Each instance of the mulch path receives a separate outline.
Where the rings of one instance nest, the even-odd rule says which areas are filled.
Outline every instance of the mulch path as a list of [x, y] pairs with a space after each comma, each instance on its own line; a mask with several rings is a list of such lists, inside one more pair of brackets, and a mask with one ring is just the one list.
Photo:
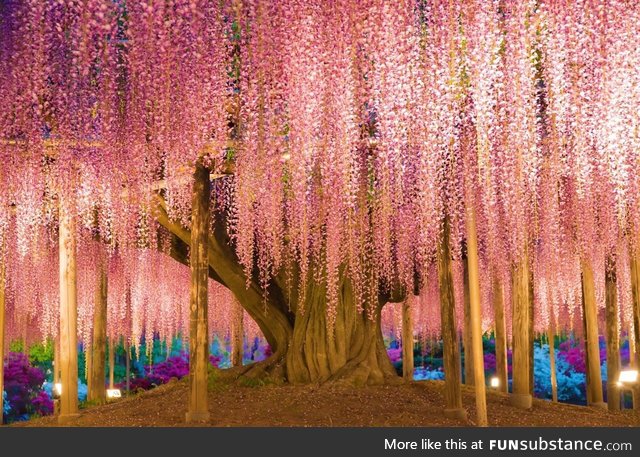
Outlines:
[[[217, 378], [209, 388], [210, 423], [204, 425], [220, 427], [233, 426], [472, 426], [475, 413], [473, 389], [463, 387], [464, 406], [468, 410], [469, 421], [449, 420], [442, 415], [444, 404], [442, 381], [426, 381], [384, 386], [353, 387], [334, 385], [309, 386], [243, 385]], [[181, 380], [104, 405], [83, 409], [80, 416], [68, 425], [86, 427], [103, 427], [184, 426], [188, 389], [187, 380]], [[511, 407], [506, 394], [488, 390], [488, 417], [490, 426], [640, 426], [640, 411], [627, 410], [613, 413], [597, 409], [534, 399], [534, 406], [529, 412]], [[42, 427], [57, 426], [55, 417], [45, 417], [13, 425]]]

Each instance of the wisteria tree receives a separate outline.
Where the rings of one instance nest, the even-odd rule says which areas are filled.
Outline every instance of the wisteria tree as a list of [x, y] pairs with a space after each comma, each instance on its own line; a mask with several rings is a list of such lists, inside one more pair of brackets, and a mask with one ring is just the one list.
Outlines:
[[[470, 336], [476, 362], [480, 359], [480, 332], [492, 328], [500, 333], [499, 363], [506, 383], [506, 339], [513, 337], [515, 395], [530, 403], [533, 333], [568, 328], [584, 332], [589, 360], [590, 403], [602, 402], [597, 342], [599, 308], [606, 308], [609, 347], [615, 348], [620, 326], [638, 338], [640, 185], [640, 111], [639, 50], [632, 44], [640, 32], [640, 6], [626, 0], [398, 0], [257, 0], [71, 1], [3, 0], [0, 4], [0, 238], [12, 309], [29, 308], [42, 334], [55, 334], [58, 316], [15, 299], [28, 296], [54, 303], [60, 298], [35, 284], [56, 285], [47, 257], [56, 258], [58, 233], [70, 233], [100, 254], [89, 255], [88, 264], [108, 270], [120, 293], [108, 296], [108, 313], [124, 317], [125, 326], [109, 323], [109, 332], [135, 339], [160, 327], [168, 336], [180, 329], [187, 317], [166, 308], [141, 305], [159, 284], [135, 280], [137, 269], [172, 282], [155, 250], [191, 267], [192, 278], [204, 275], [228, 289], [256, 323], [274, 351], [269, 360], [245, 369], [246, 376], [268, 376], [296, 383], [346, 381], [358, 384], [392, 382], [396, 377], [383, 346], [380, 316], [385, 303], [410, 300], [418, 331], [445, 337], [449, 408], [460, 408], [459, 377], [454, 376], [458, 329]], [[208, 302], [206, 287], [191, 295], [192, 317], [204, 322], [195, 304]], [[479, 393], [483, 372], [479, 362], [474, 368]]]

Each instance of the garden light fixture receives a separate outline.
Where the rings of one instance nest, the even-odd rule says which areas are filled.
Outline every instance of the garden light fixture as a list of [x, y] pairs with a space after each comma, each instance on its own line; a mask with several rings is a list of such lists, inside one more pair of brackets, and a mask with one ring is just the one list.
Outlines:
[[121, 390], [119, 389], [107, 389], [106, 393], [108, 399], [113, 399], [120, 398], [122, 397]]
[[619, 372], [618, 385], [627, 384], [632, 384], [637, 382], [638, 378], [638, 370], [623, 370]]

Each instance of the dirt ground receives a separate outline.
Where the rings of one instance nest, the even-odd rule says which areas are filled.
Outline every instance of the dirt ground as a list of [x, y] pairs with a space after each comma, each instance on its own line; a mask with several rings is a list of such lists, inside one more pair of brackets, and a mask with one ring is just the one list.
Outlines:
[[[333, 385], [307, 386], [244, 384], [215, 378], [209, 389], [210, 422], [204, 425], [219, 427], [233, 426], [472, 426], [475, 413], [473, 389], [463, 387], [464, 405], [469, 414], [469, 421], [447, 420], [442, 413], [444, 402], [442, 381], [425, 381], [386, 386], [350, 387]], [[104, 405], [82, 409], [80, 416], [68, 425], [87, 427], [105, 427], [184, 426], [188, 389], [186, 380], [178, 381]], [[524, 411], [510, 407], [507, 394], [488, 391], [488, 417], [490, 426], [640, 426], [640, 412], [629, 410], [613, 413], [592, 408], [535, 400], [532, 410]], [[16, 426], [41, 427], [58, 426], [55, 417], [45, 417], [13, 425]]]

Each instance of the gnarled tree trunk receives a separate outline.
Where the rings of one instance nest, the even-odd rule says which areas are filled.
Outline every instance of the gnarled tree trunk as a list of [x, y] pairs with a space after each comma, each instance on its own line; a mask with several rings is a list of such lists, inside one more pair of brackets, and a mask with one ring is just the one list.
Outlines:
[[326, 303], [326, 289], [324, 285], [309, 280], [306, 288], [305, 309], [297, 309], [293, 325], [293, 331], [286, 355], [286, 376], [289, 382], [300, 383], [347, 380], [357, 384], [381, 384], [388, 378], [397, 377], [386, 353], [380, 328], [379, 305], [370, 318], [367, 312], [358, 312], [353, 288], [349, 278], [343, 278], [340, 290], [333, 331], [327, 322]]
[[[310, 279], [301, 292], [295, 270], [288, 284], [284, 272], [273, 278], [266, 292], [262, 290], [257, 279], [257, 272], [248, 282], [245, 272], [234, 251], [223, 221], [217, 218], [208, 239], [208, 257], [210, 277], [230, 289], [238, 301], [260, 328], [272, 350], [270, 359], [241, 368], [241, 373], [246, 376], [269, 376], [275, 381], [285, 381], [293, 383], [312, 383], [330, 381], [339, 381], [357, 384], [379, 384], [394, 381], [400, 381], [386, 353], [380, 325], [380, 310], [387, 301], [402, 301], [404, 294], [379, 296], [371, 300], [364, 312], [359, 312], [351, 279], [342, 273], [338, 299], [333, 326], [327, 324], [326, 285]], [[190, 232], [169, 218], [163, 201], [159, 197], [156, 218], [161, 225], [175, 236], [171, 256], [186, 264], [186, 248], [190, 242]], [[307, 277], [313, 278], [313, 265]], [[299, 292], [304, 294], [303, 300], [299, 300]], [[296, 305], [300, 302], [304, 303], [303, 308]]]

